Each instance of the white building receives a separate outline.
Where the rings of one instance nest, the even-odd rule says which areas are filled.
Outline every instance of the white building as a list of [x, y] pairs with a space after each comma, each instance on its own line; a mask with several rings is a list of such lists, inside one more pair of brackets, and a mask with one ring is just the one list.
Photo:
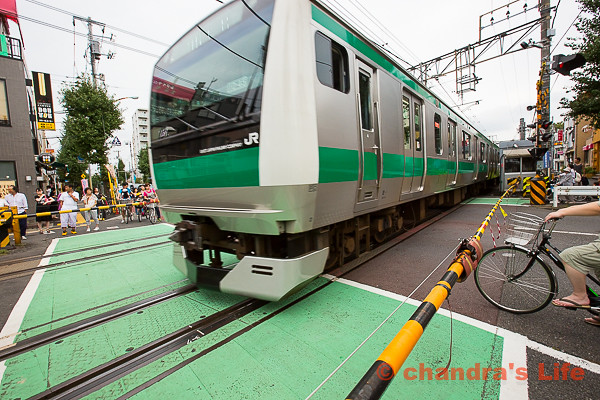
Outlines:
[[132, 136], [131, 147], [132, 169], [135, 173], [136, 177], [141, 177], [139, 172], [138, 163], [138, 156], [141, 149], [147, 149], [149, 144], [149, 132], [148, 109], [137, 109], [132, 118], [133, 131]]

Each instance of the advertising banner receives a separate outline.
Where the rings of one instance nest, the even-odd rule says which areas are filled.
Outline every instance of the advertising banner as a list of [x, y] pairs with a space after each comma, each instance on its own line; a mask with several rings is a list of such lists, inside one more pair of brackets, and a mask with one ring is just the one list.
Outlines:
[[39, 130], [55, 130], [55, 124], [53, 108], [53, 103], [51, 86], [50, 75], [48, 74], [37, 72], [32, 72], [37, 114], [37, 125]]

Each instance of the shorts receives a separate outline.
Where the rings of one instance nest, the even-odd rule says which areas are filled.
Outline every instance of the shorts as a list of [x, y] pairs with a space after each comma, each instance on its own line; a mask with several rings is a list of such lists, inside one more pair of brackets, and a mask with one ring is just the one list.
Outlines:
[[560, 257], [564, 262], [572, 267], [576, 270], [585, 274], [590, 274], [593, 272], [600, 279], [600, 238], [588, 244], [571, 247], [560, 253]]
[[76, 228], [77, 214], [76, 212], [70, 212], [72, 213], [68, 213], [60, 214], [61, 226], [61, 228], [65, 228], [69, 227]]

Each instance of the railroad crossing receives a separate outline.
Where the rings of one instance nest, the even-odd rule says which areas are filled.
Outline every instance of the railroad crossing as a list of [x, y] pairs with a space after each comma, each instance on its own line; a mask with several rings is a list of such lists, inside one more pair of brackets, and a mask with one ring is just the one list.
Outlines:
[[[472, 235], [497, 199], [474, 199], [430, 225], [415, 232], [394, 247], [342, 276], [323, 275], [292, 297], [274, 304], [190, 287], [185, 278], [171, 263], [172, 243], [167, 239], [173, 228], [167, 224], [140, 226], [52, 240], [44, 251], [24, 290], [5, 304], [15, 304], [0, 333], [0, 397], [5, 398], [79, 397], [100, 398], [176, 398], [318, 399], [345, 398], [396, 333], [412, 315], [452, 260], [461, 237]], [[584, 314], [549, 306], [538, 313], [518, 316], [499, 311], [482, 299], [472, 280], [453, 287], [451, 297], [429, 323], [429, 327], [382, 398], [449, 398], [472, 399], [576, 397], [594, 398], [600, 383], [600, 358], [595, 347], [596, 328], [583, 323]], [[564, 220], [554, 243], [562, 247], [592, 240], [598, 229], [582, 217]], [[505, 212], [524, 209], [543, 217], [550, 209], [530, 206], [526, 200], [508, 199], [502, 206]], [[485, 250], [491, 247], [497, 220], [493, 218], [481, 241]], [[570, 292], [564, 276], [560, 283], [560, 296]], [[0, 289], [11, 283], [0, 276]], [[449, 362], [448, 373], [437, 376]], [[424, 251], [424, 243], [436, 243]]]

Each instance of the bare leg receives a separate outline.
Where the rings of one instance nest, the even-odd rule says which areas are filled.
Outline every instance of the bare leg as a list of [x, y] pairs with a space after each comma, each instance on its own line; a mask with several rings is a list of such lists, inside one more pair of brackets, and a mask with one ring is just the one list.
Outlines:
[[[573, 293], [570, 295], [564, 298], [575, 302], [581, 305], [589, 305], [590, 302], [586, 290], [586, 275], [576, 270], [568, 264], [564, 264], [567, 276], [573, 287]], [[569, 303], [562, 302], [558, 300], [554, 300], [554, 304], [562, 306], [569, 306]]]

